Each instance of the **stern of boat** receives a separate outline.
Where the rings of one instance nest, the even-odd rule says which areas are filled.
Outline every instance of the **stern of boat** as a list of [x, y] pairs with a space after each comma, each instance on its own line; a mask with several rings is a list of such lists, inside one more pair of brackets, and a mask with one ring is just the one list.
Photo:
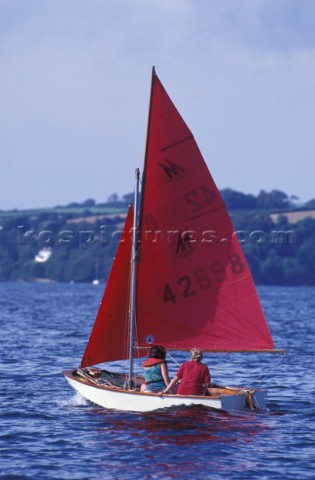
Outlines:
[[212, 387], [207, 389], [207, 394], [211, 397], [220, 397], [222, 408], [224, 410], [234, 410], [245, 409], [247, 408], [252, 410], [265, 408], [267, 399], [267, 390], [256, 389], [258, 390], [242, 387], [228, 387]]

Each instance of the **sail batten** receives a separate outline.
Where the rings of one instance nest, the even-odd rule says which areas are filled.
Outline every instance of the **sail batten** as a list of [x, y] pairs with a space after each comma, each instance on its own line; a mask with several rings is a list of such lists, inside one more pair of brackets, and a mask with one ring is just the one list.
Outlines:
[[181, 140], [171, 145], [168, 145], [162, 148], [161, 151], [162, 152], [163, 152], [180, 144], [185, 142], [189, 140], [193, 140], [194, 139], [193, 135], [189, 135], [188, 137]]

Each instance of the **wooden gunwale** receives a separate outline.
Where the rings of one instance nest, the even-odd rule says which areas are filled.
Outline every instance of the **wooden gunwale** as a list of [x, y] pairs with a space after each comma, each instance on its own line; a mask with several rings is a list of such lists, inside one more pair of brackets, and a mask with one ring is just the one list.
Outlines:
[[[171, 398], [173, 397], [178, 398], [185, 397], [185, 398], [208, 399], [206, 398], [212, 399], [216, 398], [218, 399], [223, 396], [244, 395], [246, 388], [228, 387], [208, 387], [209, 396], [201, 395], [189, 395], [167, 394], [162, 395]], [[119, 387], [114, 386], [110, 386], [94, 383], [88, 379], [73, 375], [72, 371], [64, 371], [63, 374], [68, 377], [80, 383], [85, 384], [98, 389], [105, 390], [127, 394], [137, 395], [142, 396], [149, 397], [151, 396], [153, 397], [162, 396], [155, 393], [146, 393], [138, 391], [132, 390], [125, 390]], [[216, 390], [217, 392], [212, 393], [211, 390]], [[125, 376], [122, 373], [121, 376]], [[260, 389], [255, 390], [259, 391]]]

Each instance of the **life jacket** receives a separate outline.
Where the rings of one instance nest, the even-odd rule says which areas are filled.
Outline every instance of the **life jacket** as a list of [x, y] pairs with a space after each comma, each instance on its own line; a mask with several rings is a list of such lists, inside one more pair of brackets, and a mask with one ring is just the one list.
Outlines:
[[161, 359], [151, 358], [147, 358], [142, 364], [143, 367], [146, 368], [151, 367], [157, 364], [160, 364], [165, 362], [165, 360]]

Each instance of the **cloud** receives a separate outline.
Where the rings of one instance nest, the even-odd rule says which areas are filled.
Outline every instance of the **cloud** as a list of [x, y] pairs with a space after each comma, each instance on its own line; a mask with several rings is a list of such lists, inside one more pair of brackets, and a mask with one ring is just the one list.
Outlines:
[[[49, 205], [83, 200], [91, 196], [102, 202], [115, 190], [121, 195], [132, 190], [133, 169], [142, 164], [144, 147], [151, 66], [155, 65], [163, 83], [198, 140], [219, 187], [229, 187], [256, 193], [260, 189], [279, 188], [307, 199], [314, 196], [309, 174], [298, 183], [299, 172], [314, 169], [311, 154], [315, 146], [311, 127], [314, 123], [314, 2], [305, 0], [235, 0], [228, 2], [217, 0], [66, 0], [43, 1], [39, 0], [2, 0], [0, 7], [0, 104], [2, 115], [0, 119], [0, 156], [3, 166], [2, 179], [4, 187], [0, 193], [0, 208]], [[250, 175], [254, 167], [259, 174]], [[294, 181], [285, 174], [289, 171]]]
[[311, 0], [303, 0], [299, 1], [293, 0], [236, 0], [232, 2], [222, 2], [215, 0], [209, 1], [203, 0], [198, 2], [199, 8], [195, 9], [195, 24], [204, 35], [204, 39], [211, 38], [220, 42], [237, 43], [250, 50], [271, 51], [285, 52], [314, 47], [315, 43], [314, 31], [315, 3]]

